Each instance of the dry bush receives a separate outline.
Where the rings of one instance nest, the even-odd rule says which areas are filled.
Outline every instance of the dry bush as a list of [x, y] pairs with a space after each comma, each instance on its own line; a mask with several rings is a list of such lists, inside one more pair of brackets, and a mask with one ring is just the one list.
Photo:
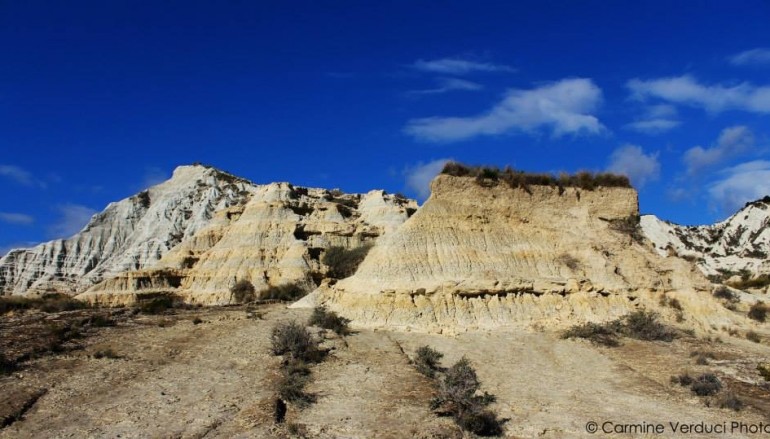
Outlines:
[[765, 322], [767, 317], [768, 309], [767, 305], [762, 302], [757, 302], [751, 306], [748, 313], [748, 317], [759, 322]]
[[435, 378], [437, 372], [441, 370], [439, 363], [443, 355], [443, 354], [426, 345], [417, 349], [414, 363], [417, 370], [424, 375], [430, 378]]
[[659, 322], [657, 313], [639, 310], [612, 321], [600, 324], [590, 322], [573, 326], [561, 334], [563, 339], [575, 338], [581, 338], [589, 340], [593, 343], [610, 347], [614, 347], [620, 344], [618, 340], [620, 336], [624, 336], [647, 341], [664, 341], [669, 342], [678, 336], [675, 330]]
[[338, 315], [334, 311], [329, 311], [324, 307], [315, 307], [307, 324], [314, 326], [318, 326], [322, 328], [331, 330], [340, 335], [348, 335], [350, 332], [349, 326], [350, 320]]
[[699, 396], [710, 396], [719, 392], [722, 387], [721, 381], [712, 373], [707, 373], [700, 376], [694, 380], [690, 387], [692, 392]]
[[372, 247], [371, 245], [366, 245], [349, 249], [344, 247], [336, 246], [328, 248], [322, 257], [322, 263], [328, 267], [327, 275], [333, 278], [340, 279], [348, 277], [353, 275]]
[[308, 331], [305, 327], [296, 322], [291, 322], [287, 323], [280, 323], [273, 327], [271, 334], [271, 344], [273, 355], [290, 355], [292, 359], [299, 361], [308, 362], [317, 361], [321, 355], [317, 342]]
[[495, 401], [495, 397], [485, 392], [481, 395], [476, 395], [481, 386], [475, 370], [467, 359], [464, 357], [445, 372], [443, 378], [440, 383], [438, 395], [431, 401], [431, 407], [440, 414], [452, 416], [460, 427], [475, 434], [482, 436], [497, 436], [503, 433], [502, 427], [504, 420], [498, 419], [497, 415], [485, 407]]
[[611, 347], [615, 347], [620, 345], [619, 340], [619, 331], [617, 327], [617, 320], [603, 324], [599, 324], [590, 322], [573, 326], [561, 334], [563, 339], [576, 338], [586, 339], [595, 344]]
[[251, 282], [245, 279], [241, 279], [234, 284], [231, 288], [231, 298], [235, 300], [236, 303], [244, 303], [252, 301], [255, 299], [255, 288]]
[[762, 339], [760, 335], [759, 334], [751, 330], [746, 333], [746, 339], [755, 343], [761, 343]]
[[292, 301], [298, 300], [307, 294], [307, 291], [297, 283], [291, 283], [273, 286], [270, 286], [266, 289], [260, 292], [259, 296], [261, 300], [269, 300]]
[[6, 296], [0, 296], [0, 315], [4, 314], [11, 311], [30, 310], [39, 310], [43, 312], [51, 313], [75, 310], [89, 308], [86, 303], [76, 300], [66, 294], [56, 293], [48, 293], [40, 297]]

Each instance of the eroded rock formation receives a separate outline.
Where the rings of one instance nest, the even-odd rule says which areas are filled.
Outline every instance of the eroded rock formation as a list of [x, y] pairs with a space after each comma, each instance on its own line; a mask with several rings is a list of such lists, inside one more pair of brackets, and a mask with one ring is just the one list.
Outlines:
[[423, 329], [442, 331], [475, 327], [538, 326], [560, 327], [587, 320], [606, 320], [626, 313], [642, 303], [656, 309], [663, 295], [674, 297], [696, 312], [709, 314], [710, 322], [693, 320], [693, 326], [731, 322], [731, 317], [710, 295], [711, 284], [693, 265], [681, 259], [660, 257], [639, 231], [637, 194], [632, 188], [600, 187], [590, 190], [541, 185], [514, 188], [502, 183], [480, 184], [475, 178], [440, 175], [432, 182], [432, 194], [416, 214], [393, 233], [381, 238], [353, 276], [335, 283], [327, 282], [296, 306], [304, 306], [322, 303], [340, 312], [362, 326]]

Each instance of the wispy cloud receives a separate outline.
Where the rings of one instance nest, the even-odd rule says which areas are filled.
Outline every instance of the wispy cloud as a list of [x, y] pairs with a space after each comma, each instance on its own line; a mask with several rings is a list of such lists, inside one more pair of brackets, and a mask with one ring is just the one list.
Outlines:
[[756, 160], [728, 168], [720, 172], [721, 178], [709, 186], [708, 191], [711, 200], [725, 213], [731, 213], [742, 207], [746, 202], [751, 201], [770, 195], [770, 161], [762, 160]]
[[625, 125], [626, 128], [639, 132], [652, 135], [663, 133], [675, 128], [681, 124], [681, 122], [677, 120], [661, 119], [651, 119], [647, 120], [639, 120]]
[[754, 48], [756, 49], [747, 50], [731, 56], [727, 59], [730, 63], [737, 66], [758, 65], [770, 65], [770, 48]]
[[430, 161], [426, 163], [420, 162], [405, 169], [403, 173], [406, 179], [406, 186], [414, 191], [417, 195], [420, 201], [427, 199], [430, 195], [430, 183], [433, 179], [443, 168], [446, 163], [453, 159], [448, 158], [443, 158]]
[[57, 206], [56, 209], [60, 215], [58, 221], [48, 228], [49, 235], [53, 238], [66, 238], [80, 231], [90, 220], [97, 211], [88, 207], [70, 203]]
[[12, 165], [0, 165], [0, 176], [4, 177], [24, 186], [45, 188], [47, 184], [35, 178], [32, 174], [20, 167]]
[[611, 172], [626, 175], [636, 187], [642, 188], [647, 182], [659, 179], [661, 166], [658, 157], [658, 153], [645, 154], [642, 148], [638, 146], [627, 144], [618, 148], [611, 154], [607, 170]]
[[420, 95], [441, 94], [452, 91], [474, 91], [483, 89], [483, 85], [479, 84], [475, 82], [457, 78], [441, 78], [437, 79], [438, 85], [436, 88], [420, 90], [415, 90], [408, 92], [411, 95]]
[[731, 86], [718, 85], [705, 85], [688, 75], [664, 78], [649, 80], [634, 79], [626, 83], [634, 98], [644, 101], [650, 98], [657, 98], [671, 103], [685, 105], [700, 108], [712, 113], [717, 113], [729, 110], [739, 110], [757, 113], [770, 113], [770, 86], [755, 86], [746, 82]]
[[410, 120], [404, 129], [405, 133], [417, 139], [432, 142], [453, 142], [486, 135], [498, 135], [513, 131], [533, 132], [544, 127], [549, 129], [554, 137], [579, 133], [597, 134], [606, 129], [593, 114], [602, 101], [602, 91], [589, 79], [566, 79], [527, 90], [517, 89], [509, 90], [501, 101], [488, 111], [480, 115], [467, 117], [430, 117]]
[[745, 152], [753, 147], [755, 141], [754, 136], [750, 129], [744, 126], [735, 126], [724, 129], [721, 133], [717, 141], [713, 146], [706, 148], [698, 146], [689, 149], [684, 153], [683, 160], [687, 168], [687, 174], [691, 176], [695, 175], [710, 167], [720, 164]]
[[0, 221], [16, 225], [30, 225], [34, 223], [34, 218], [29, 215], [20, 213], [16, 213], [0, 212]]
[[453, 75], [462, 75], [477, 72], [516, 72], [514, 68], [509, 66], [455, 57], [456, 58], [445, 58], [430, 60], [421, 59], [413, 63], [412, 67], [418, 70], [428, 72]]
[[656, 105], [648, 105], [641, 116], [635, 121], [624, 126], [625, 128], [646, 134], [651, 135], [659, 134], [670, 130], [678, 126], [682, 123], [676, 119], [678, 113], [675, 106], [667, 104], [660, 104]]

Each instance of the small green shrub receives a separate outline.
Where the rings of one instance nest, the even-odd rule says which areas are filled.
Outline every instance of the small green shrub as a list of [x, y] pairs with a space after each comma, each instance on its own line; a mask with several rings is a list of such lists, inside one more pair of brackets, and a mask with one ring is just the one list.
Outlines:
[[245, 279], [241, 279], [234, 284], [231, 288], [231, 298], [237, 303], [243, 304], [255, 300], [255, 288], [253, 284], [249, 281]]
[[748, 317], [759, 322], [765, 322], [767, 317], [768, 309], [767, 305], [762, 302], [757, 302], [751, 306], [748, 313]]
[[439, 363], [443, 355], [443, 354], [426, 345], [417, 349], [414, 364], [418, 371], [429, 378], [434, 378], [437, 372], [441, 370]]
[[350, 320], [339, 316], [335, 312], [327, 310], [325, 307], [315, 307], [308, 322], [309, 325], [316, 326], [333, 331], [339, 335], [348, 335], [350, 332], [349, 326]]
[[690, 387], [692, 392], [699, 396], [710, 396], [719, 392], [722, 387], [721, 381], [712, 373], [707, 373], [700, 376], [694, 380]]
[[338, 246], [331, 247], [327, 249], [322, 258], [322, 263], [328, 267], [327, 275], [332, 278], [340, 279], [348, 277], [353, 275], [372, 247], [370, 244], [350, 249]]
[[272, 329], [271, 336], [271, 341], [272, 351], [274, 355], [290, 355], [292, 359], [299, 361], [316, 361], [319, 357], [318, 343], [314, 340], [312, 336], [305, 327], [296, 322], [279, 323]]

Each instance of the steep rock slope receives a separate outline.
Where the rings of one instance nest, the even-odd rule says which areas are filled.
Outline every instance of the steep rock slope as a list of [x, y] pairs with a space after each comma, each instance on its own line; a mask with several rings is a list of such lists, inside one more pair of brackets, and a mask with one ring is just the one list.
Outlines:
[[646, 236], [653, 242], [658, 253], [663, 257], [677, 256], [696, 261], [697, 266], [706, 274], [714, 275], [724, 272], [736, 272], [744, 270], [757, 274], [770, 273], [770, 196], [748, 203], [735, 214], [723, 221], [712, 225], [696, 226], [680, 226], [660, 219], [653, 215], [646, 215], [641, 218], [641, 225]]
[[199, 165], [179, 166], [169, 180], [131, 197], [111, 204], [102, 212], [94, 216], [84, 229], [70, 238], [46, 242], [30, 249], [14, 250], [0, 260], [0, 295], [42, 293], [49, 291], [72, 293], [80, 292], [107, 277], [123, 271], [152, 266], [168, 251], [206, 226], [211, 220], [215, 211], [244, 203], [255, 189], [253, 183], [212, 168]]
[[393, 233], [381, 239], [363, 262], [354, 276], [335, 283], [325, 283], [297, 307], [323, 303], [351, 318], [360, 326], [423, 329], [441, 331], [479, 327], [520, 326], [563, 326], [586, 320], [604, 320], [624, 314], [642, 302], [654, 308], [664, 294], [675, 297], [697, 314], [710, 314], [709, 321], [692, 322], [704, 326], [717, 322], [728, 324], [733, 318], [707, 293], [711, 285], [696, 268], [682, 259], [662, 259], [639, 234], [637, 194], [633, 189], [600, 187], [590, 191], [572, 187], [534, 186], [513, 189], [502, 183], [486, 187], [478, 184], [474, 178], [439, 175], [432, 183], [432, 195], [415, 215]]
[[351, 248], [366, 244], [394, 230], [414, 212], [417, 206], [414, 201], [380, 191], [372, 191], [366, 194], [344, 194], [335, 190], [299, 188], [284, 182], [255, 187], [248, 203], [219, 211], [210, 223], [170, 252], [153, 268], [119, 274], [96, 285], [78, 297], [89, 302], [112, 305], [129, 304], [155, 293], [173, 293], [188, 302], [208, 304], [222, 304], [231, 302], [230, 288], [239, 280], [250, 281], [259, 293], [273, 286], [292, 284], [304, 290], [313, 290], [323, 276], [325, 268], [321, 262], [324, 252], [332, 246]]

